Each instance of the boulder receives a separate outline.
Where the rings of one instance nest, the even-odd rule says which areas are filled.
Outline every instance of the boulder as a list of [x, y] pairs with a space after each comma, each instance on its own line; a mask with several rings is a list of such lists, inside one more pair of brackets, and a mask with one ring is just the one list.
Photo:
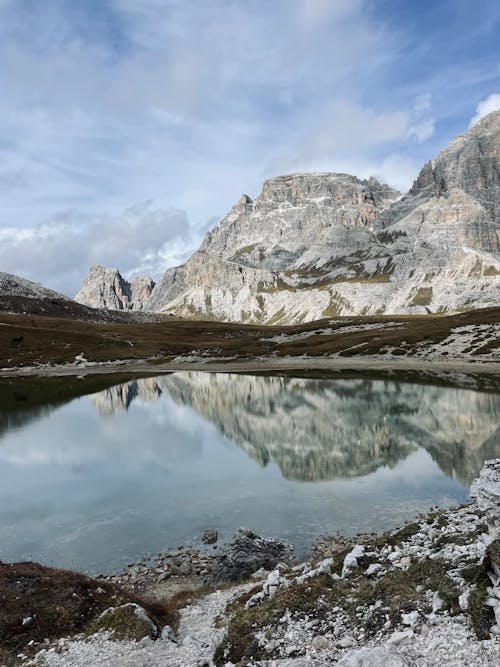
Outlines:
[[271, 570], [280, 562], [291, 560], [293, 550], [293, 546], [284, 540], [277, 538], [261, 537], [246, 528], [239, 528], [233, 539], [223, 550], [214, 568], [213, 575], [214, 579], [218, 581], [237, 582], [249, 577], [260, 568]]

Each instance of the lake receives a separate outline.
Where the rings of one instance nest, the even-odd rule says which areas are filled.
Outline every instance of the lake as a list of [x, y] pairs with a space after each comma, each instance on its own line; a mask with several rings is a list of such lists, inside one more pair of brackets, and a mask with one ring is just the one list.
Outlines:
[[322, 535], [387, 529], [432, 507], [468, 502], [468, 485], [479, 472], [485, 459], [500, 456], [500, 393], [450, 387], [372, 379], [321, 379], [192, 372], [182, 372], [116, 383], [116, 378], [57, 378], [2, 382], [0, 388], [0, 561], [35, 560], [44, 564], [94, 572], [115, 572], [144, 555], [187, 544], [199, 545], [204, 529], [216, 527], [224, 542], [242, 525], [262, 534], [284, 537], [295, 544], [298, 553], [303, 553]]

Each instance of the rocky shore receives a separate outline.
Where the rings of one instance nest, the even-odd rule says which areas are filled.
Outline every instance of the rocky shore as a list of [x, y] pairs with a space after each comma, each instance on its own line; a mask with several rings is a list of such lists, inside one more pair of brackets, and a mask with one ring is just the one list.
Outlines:
[[347, 539], [322, 539], [308, 562], [296, 563], [291, 546], [281, 540], [262, 538], [242, 528], [228, 546], [216, 547], [214, 533], [203, 551], [182, 547], [132, 565], [121, 575], [92, 580], [94, 597], [106, 598], [81, 632], [75, 631], [35, 641], [29, 634], [39, 621], [31, 599], [25, 595], [26, 610], [18, 620], [25, 647], [9, 659], [0, 652], [0, 664], [20, 664], [43, 667], [119, 665], [124, 666], [245, 666], [290, 667], [338, 665], [344, 667], [420, 665], [479, 666], [500, 664], [500, 460], [488, 461], [471, 488], [472, 504], [420, 517], [395, 531], [379, 535], [363, 535]]

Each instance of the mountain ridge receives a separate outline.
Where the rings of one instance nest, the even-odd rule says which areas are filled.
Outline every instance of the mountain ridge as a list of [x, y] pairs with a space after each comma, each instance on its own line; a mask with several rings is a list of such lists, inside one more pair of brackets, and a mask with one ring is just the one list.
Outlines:
[[206, 235], [199, 249], [181, 266], [170, 268], [138, 307], [183, 317], [264, 324], [293, 324], [334, 316], [388, 314], [418, 314], [450, 312], [498, 305], [500, 290], [500, 110], [483, 118], [464, 135], [460, 135], [422, 168], [409, 191], [404, 195], [375, 180], [328, 172], [296, 173], [267, 179], [258, 198], [243, 195], [226, 216]]

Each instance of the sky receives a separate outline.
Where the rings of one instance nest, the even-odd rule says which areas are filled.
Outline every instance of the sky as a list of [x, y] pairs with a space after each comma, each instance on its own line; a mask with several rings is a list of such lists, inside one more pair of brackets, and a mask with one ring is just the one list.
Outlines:
[[500, 4], [494, 0], [194, 0], [0, 0], [0, 270], [20, 275], [73, 296], [93, 263], [117, 267], [128, 277], [147, 273], [157, 280], [167, 267], [181, 263], [198, 247], [205, 232], [224, 216], [243, 193], [257, 197], [265, 178], [295, 171], [333, 171], [377, 178], [405, 192], [425, 162], [485, 114], [500, 107]]

